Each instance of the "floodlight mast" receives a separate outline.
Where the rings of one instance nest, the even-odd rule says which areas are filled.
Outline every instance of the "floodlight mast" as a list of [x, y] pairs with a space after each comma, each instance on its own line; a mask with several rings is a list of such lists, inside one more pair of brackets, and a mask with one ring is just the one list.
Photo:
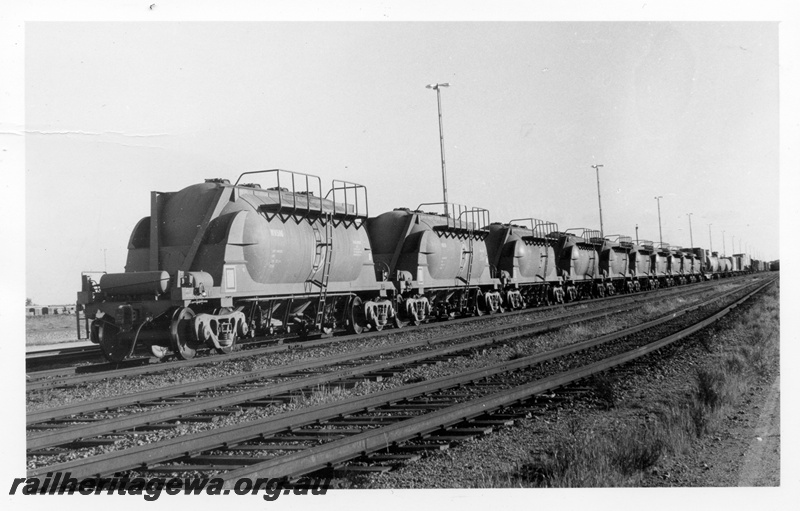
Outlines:
[[664, 197], [662, 196], [656, 196], [655, 199], [657, 200], [658, 208], [659, 230], [659, 239], [660, 245], [663, 245], [663, 241], [661, 223], [660, 203], [660, 199]]
[[711, 226], [714, 225], [710, 223], [708, 224], [709, 230], [709, 252], [710, 254], [713, 250], [713, 244], [712, 239]]
[[440, 89], [442, 87], [449, 87], [449, 83], [438, 83], [426, 85], [426, 88], [435, 90], [437, 94], [438, 116], [440, 140], [441, 161], [443, 190], [444, 213], [447, 218], [449, 215], [446, 172], [443, 132], [443, 124], [441, 100]]
[[601, 238], [604, 238], [604, 234], [602, 214], [602, 209], [600, 188], [599, 175], [599, 168], [604, 166], [601, 164], [595, 164], [590, 166], [596, 170], [597, 180], [598, 202], [599, 207], [600, 227]]

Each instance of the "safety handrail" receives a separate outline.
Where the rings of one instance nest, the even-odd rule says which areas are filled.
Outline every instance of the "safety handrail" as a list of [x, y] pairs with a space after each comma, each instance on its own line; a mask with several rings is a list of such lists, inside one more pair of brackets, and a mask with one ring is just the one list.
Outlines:
[[[265, 192], [278, 192], [278, 201], [276, 213], [281, 213], [284, 208], [284, 198], [287, 194], [291, 196], [291, 214], [295, 214], [298, 209], [310, 212], [315, 212], [321, 215], [323, 212], [323, 203], [321, 195], [321, 180], [318, 176], [281, 169], [269, 169], [267, 170], [248, 171], [241, 174], [234, 184], [234, 187], [238, 185], [243, 176], [255, 174], [275, 174], [276, 187], [272, 188], [266, 188]], [[314, 191], [311, 187], [312, 180], [316, 180], [317, 185], [316, 189], [319, 200], [319, 208], [312, 208], [312, 200], [309, 198], [314, 196]], [[290, 174], [290, 179], [291, 189], [282, 185], [281, 179], [282, 174]], [[304, 208], [302, 204], [298, 205], [298, 196], [306, 196], [306, 204]], [[297, 176], [305, 183], [305, 188], [298, 190]]]
[[578, 237], [583, 238], [587, 243], [598, 244], [603, 244], [603, 239], [600, 234], [599, 230], [590, 229], [586, 228], [570, 228], [563, 232], [570, 234], [571, 230], [576, 232], [580, 231], [582, 233], [580, 235], [572, 234]]
[[447, 209], [447, 214], [443, 215], [446, 219], [446, 226], [450, 229], [457, 229], [469, 231], [480, 230], [490, 224], [490, 214], [487, 209], [475, 207], [471, 208], [467, 206], [453, 203], [437, 202], [431, 203], [422, 203], [418, 205], [415, 211], [420, 213], [423, 206], [445, 205]]
[[557, 223], [541, 220], [531, 217], [527, 218], [512, 219], [508, 223], [508, 225], [512, 225], [516, 222], [525, 222], [529, 223], [533, 238], [545, 239], [552, 234], [559, 232]]
[[[348, 216], [366, 218], [369, 216], [368, 211], [368, 203], [367, 188], [361, 184], [340, 180], [333, 179], [329, 192], [325, 196], [325, 200], [330, 196], [333, 203], [334, 211], [334, 215]], [[336, 208], [341, 203], [337, 202], [336, 194], [336, 190], [344, 192], [344, 211], [340, 212]], [[360, 214], [360, 209], [359, 190], [363, 190], [364, 215]], [[353, 202], [350, 204], [348, 191], [352, 191]], [[351, 205], [353, 209], [352, 215], [349, 211]]]

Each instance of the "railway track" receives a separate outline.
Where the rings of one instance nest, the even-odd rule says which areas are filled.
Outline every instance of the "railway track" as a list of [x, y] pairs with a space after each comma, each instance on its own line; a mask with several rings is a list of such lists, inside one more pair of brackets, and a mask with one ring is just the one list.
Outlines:
[[[210, 355], [188, 360], [163, 361], [152, 363], [155, 359], [147, 358], [137, 358], [114, 364], [104, 363], [30, 372], [27, 375], [26, 390], [30, 391], [42, 389], [77, 385], [110, 377], [133, 376], [227, 361], [239, 360], [243, 358], [287, 351], [297, 347], [308, 348], [324, 346], [356, 339], [363, 339], [395, 333], [403, 333], [443, 327], [441, 322], [434, 322], [407, 329], [372, 332], [355, 336], [351, 335], [300, 341], [295, 338], [264, 341], [252, 341], [240, 350], [222, 357]], [[619, 303], [636, 303], [654, 296], [667, 298], [676, 294], [687, 294], [687, 288], [681, 287], [644, 292], [631, 295], [618, 295], [590, 301], [582, 301], [561, 305], [511, 311], [499, 316], [470, 317], [460, 319], [456, 324], [463, 325], [490, 320], [494, 318], [508, 318], [521, 315], [538, 315], [565, 311], [586, 306], [614, 308]], [[713, 286], [714, 282], [706, 282], [689, 288], [691, 293], [702, 292]], [[266, 343], [267, 346], [257, 347]]]
[[25, 355], [26, 372], [31, 373], [44, 370], [56, 366], [60, 366], [84, 363], [89, 363], [103, 359], [102, 355], [97, 345], [85, 346], [70, 346], [71, 343], [64, 343], [64, 346], [55, 347], [50, 349], [27, 351]]
[[[49, 471], [69, 471], [76, 477], [107, 475], [126, 470], [145, 470], [149, 473], [225, 473], [221, 476], [230, 482], [240, 477], [294, 477], [356, 458], [362, 470], [381, 470], [395, 462], [414, 456], [413, 452], [483, 433], [513, 420], [513, 415], [496, 411], [651, 352], [698, 331], [771, 283], [770, 279], [719, 312], [666, 332], [663, 326], [708, 304], [700, 304], [651, 322], [591, 340], [453, 375], [330, 404], [304, 409], [241, 424], [212, 429], [189, 437], [181, 436], [152, 445], [145, 445], [79, 460], [38, 467], [29, 472], [30, 477]], [[246, 406], [265, 406], [273, 397], [294, 398], [293, 393], [324, 384], [347, 385], [349, 379], [381, 376], [418, 364], [440, 361], [445, 356], [531, 334], [525, 331], [471, 341], [471, 345], [453, 345], [379, 362], [367, 362], [359, 368], [348, 368], [283, 382], [270, 389], [243, 389], [226, 396], [210, 397], [145, 413], [141, 417], [93, 421], [82, 420], [84, 425], [69, 427], [67, 422], [51, 423], [55, 430], [28, 436], [29, 457], [46, 456], [48, 446], [77, 447], [114, 443], [113, 433], [131, 426], [131, 419], [146, 428], [175, 428], [175, 421], [203, 422]], [[424, 435], [423, 443], [401, 444]], [[113, 435], [109, 437], [86, 438], [90, 434]], [[652, 328], [660, 333], [654, 342]], [[742, 292], [734, 289], [725, 296]], [[386, 451], [365, 457], [366, 453]], [[29, 415], [29, 424], [36, 424]]]
[[[173, 355], [168, 355], [165, 359], [159, 360], [149, 355], [142, 355], [121, 363], [111, 363], [105, 362], [88, 365], [61, 366], [78, 362], [90, 362], [103, 358], [98, 345], [75, 347], [59, 347], [48, 350], [34, 350], [26, 352], [26, 371], [31, 382], [41, 378], [48, 378], [107, 371], [122, 368], [154, 363], [178, 363], [187, 362], [176, 360]], [[584, 300], [562, 304], [506, 312], [504, 315], [510, 316], [538, 311], [556, 310], [562, 308], [566, 309], [591, 303], [620, 300], [633, 295], [616, 295], [588, 301]], [[308, 342], [297, 337], [285, 337], [281, 338], [259, 338], [242, 341], [238, 344], [237, 350], [248, 350], [267, 345], [300, 342]], [[657, 293], [669, 293], [682, 288], [670, 288], [639, 292], [636, 296], [646, 296]], [[440, 322], [433, 321], [416, 327], [416, 329], [433, 328], [441, 326]], [[398, 331], [394, 329], [380, 331], [360, 335], [379, 335]], [[480, 317], [459, 318], [459, 321], [480, 321]], [[715, 283], [706, 281], [697, 286], [709, 286]], [[200, 355], [203, 360], [209, 356], [216, 359], [215, 355]]]

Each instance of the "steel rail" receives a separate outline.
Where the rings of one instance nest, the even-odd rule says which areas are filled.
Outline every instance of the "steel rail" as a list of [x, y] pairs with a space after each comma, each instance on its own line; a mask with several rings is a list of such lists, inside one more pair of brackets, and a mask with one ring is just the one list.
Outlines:
[[[298, 379], [266, 385], [260, 388], [238, 391], [232, 390], [230, 394], [219, 396], [200, 398], [191, 403], [177, 404], [168, 407], [61, 429], [29, 434], [26, 439], [28, 450], [42, 449], [93, 436], [112, 433], [174, 419], [182, 418], [208, 410], [239, 405], [249, 401], [273, 397], [286, 393], [330, 384], [353, 377], [366, 377], [371, 373], [380, 372], [445, 356], [452, 356], [457, 353], [563, 328], [560, 320], [559, 324], [534, 326], [510, 333], [400, 357], [317, 375], [300, 375]], [[419, 341], [412, 347], [404, 346], [383, 347], [360, 353], [355, 359], [351, 354], [344, 354], [322, 360], [267, 370], [274, 377], [286, 377], [297, 372], [338, 365], [361, 358], [371, 358], [416, 347], [444, 342], [451, 339]], [[668, 321], [696, 306], [666, 316], [646, 324], [631, 328], [628, 334]], [[265, 377], [249, 377], [245, 375], [226, 376], [225, 380], [243, 383]], [[202, 382], [203, 389], [211, 387], [220, 390], [218, 381]], [[33, 421], [28, 417], [29, 425], [42, 424], [46, 427], [46, 419]], [[608, 314], [594, 314], [591, 319]], [[174, 395], [174, 388], [169, 388], [170, 395]], [[166, 397], [150, 392], [158, 397]], [[82, 422], [79, 417], [74, 422]]]
[[63, 357], [70, 357], [79, 355], [94, 354], [100, 356], [101, 354], [97, 345], [69, 346], [70, 342], [66, 342], [61, 346], [43, 350], [38, 350], [26, 351], [26, 362], [36, 362], [40, 359], [45, 359], [58, 356]]
[[681, 331], [635, 349], [562, 373], [551, 376], [507, 390], [411, 418], [398, 423], [366, 431], [358, 434], [238, 469], [231, 470], [221, 475], [226, 487], [230, 488], [239, 478], [289, 478], [301, 475], [375, 451], [433, 432], [514, 404], [546, 391], [553, 390], [639, 358], [692, 335], [714, 323], [772, 283], [768, 282], [715, 314]]
[[[488, 328], [461, 334], [446, 335], [436, 338], [386, 347], [379, 347], [353, 354], [346, 353], [321, 360], [303, 361], [286, 366], [272, 367], [254, 372], [236, 374], [211, 380], [193, 382], [172, 386], [167, 389], [161, 388], [50, 409], [28, 413], [26, 422], [28, 425], [83, 413], [109, 410], [116, 407], [144, 403], [162, 398], [182, 396], [213, 388], [284, 376], [297, 372], [350, 362], [365, 358], [381, 356], [395, 352], [430, 345], [455, 341], [464, 337], [473, 337], [483, 335], [501, 335], [502, 329]], [[614, 305], [607, 308], [593, 311], [579, 311], [556, 317], [542, 318], [529, 326], [511, 325], [503, 329], [523, 329], [519, 335], [531, 335], [557, 329], [579, 317], [582, 322], [616, 313], [623, 313], [630, 309], [638, 306], [638, 302], [629, 306]], [[501, 337], [508, 340], [516, 336]], [[692, 310], [690, 305], [687, 310]]]
[[[366, 338], [363, 334], [359, 336], [347, 336], [271, 346], [232, 353], [223, 358], [211, 357], [182, 361], [181, 368], [232, 361], [243, 358], [287, 351], [294, 349], [308, 349], [356, 340], [360, 340]], [[155, 364], [147, 366], [138, 366], [110, 372], [102, 372], [45, 380], [29, 381], [26, 386], [26, 391], [39, 390], [49, 388], [71, 386], [83, 383], [111, 378], [134, 376], [163, 371], [176, 368], [172, 362], [167, 368], [167, 364]], [[637, 297], [630, 304], [613, 302], [603, 305], [600, 310], [613, 310], [619, 307], [625, 307], [622, 311], [637, 307], [640, 302], [650, 299]], [[594, 311], [579, 310], [569, 312], [556, 318], [581, 316]], [[496, 327], [487, 327], [473, 332], [482, 333], [501, 330]], [[536, 323], [550, 321], [555, 318], [551, 316], [537, 319]], [[482, 319], [509, 317], [509, 314], [482, 317]], [[391, 332], [371, 332], [372, 337]], [[531, 313], [542, 309], [528, 309], [524, 312]], [[519, 325], [508, 325], [501, 328], [514, 328]], [[399, 333], [412, 332], [412, 330], [398, 330]], [[442, 326], [438, 322], [435, 326]]]
[[[87, 459], [81, 459], [38, 468], [28, 472], [29, 477], [55, 471], [70, 471], [73, 477], [87, 477], [100, 476], [133, 469], [139, 469], [157, 463], [198, 452], [233, 446], [257, 438], [262, 438], [305, 425], [318, 423], [336, 417], [348, 415], [387, 404], [466, 384], [470, 382], [531, 366], [558, 356], [562, 350], [575, 349], [569, 346], [562, 349], [505, 362], [455, 375], [445, 376], [421, 383], [311, 408], [207, 431], [188, 437], [179, 437], [156, 443], [103, 454]], [[701, 322], [702, 326], [688, 328], [670, 337], [676, 340], [679, 335], [690, 335], [734, 308], [736, 304], [727, 307], [707, 320]], [[742, 302], [771, 283], [771, 280], [737, 302]]]
[[[563, 328], [563, 324], [538, 326], [524, 329], [511, 333], [405, 356], [318, 375], [307, 375], [296, 380], [266, 385], [260, 388], [232, 392], [231, 394], [206, 398], [200, 398], [193, 402], [115, 418], [74, 426], [67, 429], [35, 433], [27, 436], [27, 450], [33, 450], [60, 445], [70, 441], [85, 439], [92, 436], [117, 432], [174, 419], [183, 419], [194, 414], [225, 407], [236, 406], [249, 401], [275, 397], [285, 393], [327, 385], [354, 377], [367, 377], [371, 373], [380, 372], [441, 357], [505, 342]], [[659, 325], [721, 298], [717, 297], [706, 302], [689, 306], [642, 324], [573, 345], [566, 353], [586, 348], [623, 336], [631, 335], [642, 330]], [[303, 370], [336, 365], [354, 359], [348, 353], [334, 358], [302, 364], [302, 368], [287, 366], [282, 377]], [[363, 352], [358, 358], [370, 358], [395, 351], [404, 351], [396, 347], [370, 350], [374, 353]], [[582, 321], [588, 321], [608, 314], [602, 312]], [[429, 340], [414, 343], [418, 346], [430, 344]], [[241, 375], [228, 378], [241, 380]], [[74, 422], [80, 422], [80, 418], [76, 418]]]
[[[147, 358], [138, 358], [118, 364], [100, 364], [96, 366], [82, 366], [78, 368], [58, 369], [33, 373], [29, 375], [38, 379], [26, 382], [26, 392], [61, 386], [72, 386], [91, 381], [96, 381], [108, 378], [131, 376], [161, 372], [180, 367], [191, 367], [199, 365], [220, 363], [248, 357], [290, 350], [295, 347], [306, 348], [331, 345], [336, 343], [379, 336], [386, 334], [412, 332], [408, 329], [394, 330], [369, 332], [365, 334], [326, 338], [310, 341], [300, 341], [240, 351], [221, 357], [207, 356], [189, 360], [150, 364]], [[550, 310], [562, 310], [589, 304], [595, 304], [607, 301], [622, 304], [626, 302], [638, 303], [652, 299], [657, 290], [638, 293], [619, 295], [588, 301], [579, 301], [566, 304], [505, 312], [502, 316], [495, 315], [480, 317], [461, 318], [460, 324], [493, 318], [535, 313]], [[713, 284], [709, 282], [703, 282], [690, 290], [694, 293], [700, 293]], [[443, 323], [435, 322], [414, 327], [414, 330], [441, 327]], [[669, 294], [662, 296], [666, 297], [676, 294], [682, 294], [684, 288], [671, 288]], [[121, 369], [111, 369], [121, 365], [134, 366]], [[63, 376], [59, 378], [45, 379], [51, 376]], [[81, 375], [75, 374], [75, 370], [79, 370]]]
[[[327, 345], [333, 343], [411, 331], [411, 327], [369, 332], [356, 335], [338, 336], [334, 338], [325, 338], [312, 341], [287, 341], [294, 338], [284, 338], [252, 341], [239, 345], [243, 346], [278, 342], [283, 344], [242, 350], [220, 357], [210, 355], [188, 360], [179, 360], [151, 363], [151, 359], [146, 357], [138, 357], [117, 364], [107, 363], [31, 372], [27, 374], [28, 378], [26, 392], [61, 385], [73, 385], [87, 381], [95, 381], [109, 377], [137, 375], [165, 371], [180, 367], [186, 367], [235, 360], [245, 357], [288, 350], [295, 345]], [[622, 294], [589, 300], [581, 300], [562, 304], [508, 311], [498, 317], [505, 317], [557, 310], [563, 310], [584, 305], [614, 301], [622, 303], [627, 300], [636, 301], [640, 299], [646, 300], [659, 293], [680, 294], [685, 286], [644, 291], [633, 294]], [[481, 321], [498, 315], [458, 318], [459, 323], [465, 324], [474, 321]], [[432, 321], [412, 328], [415, 330], [442, 327], [443, 323], [438, 321]], [[715, 285], [719, 281], [703, 281], [692, 286], [693, 290], [697, 290]], [[69, 376], [79, 374], [83, 376]]]

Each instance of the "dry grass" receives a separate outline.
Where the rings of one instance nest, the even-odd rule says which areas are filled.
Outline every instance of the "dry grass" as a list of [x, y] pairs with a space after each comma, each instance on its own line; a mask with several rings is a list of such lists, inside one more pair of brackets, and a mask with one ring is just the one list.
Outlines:
[[58, 314], [54, 315], [26, 316], [26, 346], [50, 344], [73, 341], [77, 340], [76, 325], [76, 319], [75, 315]]
[[[713, 433], [719, 428], [720, 422], [752, 387], [771, 378], [778, 367], [779, 347], [779, 289], [773, 289], [724, 331], [704, 339], [703, 344], [709, 354], [709, 362], [697, 370], [686, 395], [664, 399], [659, 403], [630, 403], [632, 407], [647, 409], [654, 419], [646, 424], [614, 423], [612, 428], [584, 430], [569, 426], [569, 434], [556, 440], [548, 450], [533, 453], [527, 461], [510, 472], [487, 474], [482, 483], [489, 487], [607, 487], [639, 485], [643, 476], [664, 456], [686, 452], [697, 438]], [[592, 381], [600, 408], [611, 409], [615, 404], [614, 381], [606, 376], [597, 376]]]

